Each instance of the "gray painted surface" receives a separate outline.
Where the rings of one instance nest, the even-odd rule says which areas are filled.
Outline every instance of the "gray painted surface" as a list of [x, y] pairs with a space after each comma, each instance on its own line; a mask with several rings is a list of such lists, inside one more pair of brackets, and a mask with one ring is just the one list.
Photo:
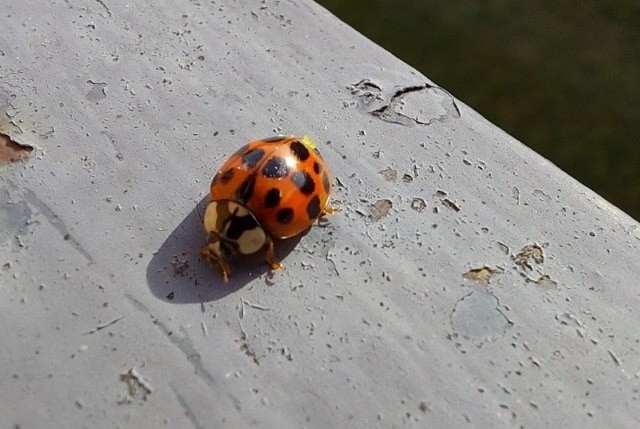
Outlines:
[[[176, 427], [319, 427], [334, 426], [497, 427], [583, 426], [636, 427], [639, 423], [640, 370], [638, 321], [639, 234], [637, 223], [416, 72], [309, 1], [201, 2], [28, 1], [4, 3], [0, 21], [0, 131], [37, 148], [26, 162], [0, 167], [0, 312], [2, 359], [0, 414], [5, 427], [148, 427], [159, 424]], [[313, 134], [336, 177], [335, 204], [343, 209], [306, 235], [277, 247], [287, 269], [269, 277], [259, 257], [238, 264], [228, 286], [196, 253], [205, 240], [199, 217], [211, 177], [228, 155], [250, 139], [288, 133]]]

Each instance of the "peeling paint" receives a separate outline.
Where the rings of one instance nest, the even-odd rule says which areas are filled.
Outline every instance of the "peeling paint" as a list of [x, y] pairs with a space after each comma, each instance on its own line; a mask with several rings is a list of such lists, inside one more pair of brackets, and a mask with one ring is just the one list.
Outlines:
[[454, 330], [465, 337], [477, 340], [481, 343], [488, 340], [492, 340], [504, 334], [513, 324], [503, 313], [500, 309], [500, 305], [498, 299], [491, 293], [487, 289], [483, 287], [472, 292], [466, 295], [457, 302], [451, 314], [451, 320]]
[[491, 279], [495, 273], [501, 273], [505, 270], [499, 267], [493, 267], [485, 265], [485, 266], [479, 268], [471, 269], [464, 274], [463, 277], [470, 280], [480, 283], [485, 284], [489, 284]]
[[92, 86], [85, 96], [87, 100], [93, 102], [97, 103], [104, 100], [107, 96], [106, 91], [107, 82], [95, 82], [90, 80], [86, 82]]
[[0, 132], [0, 165], [22, 160], [29, 156], [34, 149], [32, 146], [20, 143], [15, 140], [7, 134]]
[[390, 168], [392, 167], [387, 167], [386, 169], [379, 171], [379, 174], [381, 174], [384, 180], [388, 182], [395, 182], [397, 178], [398, 173], [397, 170]]
[[428, 83], [406, 86], [398, 86], [391, 90], [386, 90], [379, 84], [369, 79], [363, 79], [350, 86], [351, 92], [358, 102], [360, 109], [386, 122], [407, 126], [418, 125], [429, 125], [435, 122], [441, 122], [451, 119], [456, 119], [460, 117], [460, 111], [454, 98], [445, 90], [437, 86]]
[[388, 199], [380, 199], [370, 206], [370, 215], [371, 219], [375, 222], [387, 216], [393, 205], [392, 201]]
[[536, 243], [525, 246], [512, 257], [512, 258], [516, 264], [524, 269], [533, 270], [532, 263], [539, 264], [543, 264], [545, 259], [543, 247]]

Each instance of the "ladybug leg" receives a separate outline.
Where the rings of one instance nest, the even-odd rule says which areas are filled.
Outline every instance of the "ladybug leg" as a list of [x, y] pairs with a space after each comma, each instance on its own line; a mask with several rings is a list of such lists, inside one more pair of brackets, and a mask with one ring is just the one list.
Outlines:
[[340, 211], [340, 208], [336, 207], [330, 207], [328, 206], [321, 210], [321, 216], [330, 215]]
[[276, 271], [281, 269], [284, 267], [282, 263], [277, 261], [276, 260], [276, 259], [273, 240], [269, 237], [268, 237], [266, 242], [267, 246], [267, 261], [270, 266], [272, 270], [276, 270]]
[[218, 255], [208, 247], [203, 247], [200, 252], [202, 256], [212, 264], [217, 263], [221, 271], [224, 283], [228, 282], [229, 275], [231, 271], [229, 264], [219, 255]]
[[219, 257], [217, 261], [221, 271], [224, 283], [228, 283], [228, 279], [229, 275], [231, 272], [229, 265], [224, 259], [220, 258]]

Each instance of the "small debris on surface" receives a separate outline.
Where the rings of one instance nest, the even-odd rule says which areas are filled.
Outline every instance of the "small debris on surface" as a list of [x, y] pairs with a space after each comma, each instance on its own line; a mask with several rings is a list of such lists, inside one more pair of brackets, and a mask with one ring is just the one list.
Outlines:
[[189, 267], [189, 259], [181, 260], [177, 257], [175, 257], [173, 261], [170, 262], [174, 277], [179, 276], [184, 276], [186, 271]]
[[206, 325], [204, 321], [201, 321], [201, 326], [203, 333], [203, 334], [206, 338], [208, 335], [208, 331]]
[[245, 304], [250, 307], [256, 309], [263, 311], [270, 311], [271, 309], [269, 308], [258, 304], [252, 303], [243, 298], [241, 298], [242, 305], [243, 304]]
[[242, 343], [240, 347], [240, 350], [244, 352], [247, 356], [251, 358], [256, 365], [260, 364], [258, 357], [256, 353], [251, 346], [247, 340], [247, 336], [245, 332], [243, 330], [241, 333], [241, 339]]
[[499, 247], [503, 252], [506, 255], [508, 255], [510, 251], [509, 246], [499, 241], [497, 243]]
[[242, 321], [246, 312], [245, 311], [245, 305], [252, 308], [263, 311], [270, 311], [271, 309], [267, 307], [258, 304], [252, 303], [241, 297], [240, 299], [239, 310], [239, 317]]
[[454, 202], [451, 200], [447, 198], [443, 198], [441, 201], [445, 207], [446, 207], [456, 212], [458, 212], [460, 211], [460, 207]]
[[614, 353], [611, 349], [607, 350], [612, 359], [617, 366], [619, 366], [621, 365], [621, 361], [619, 359]]
[[100, 325], [99, 325], [95, 328], [87, 332], [85, 332], [85, 335], [89, 335], [111, 326], [123, 319], [124, 319], [125, 315], [115, 319], [110, 322]]
[[380, 199], [370, 206], [370, 216], [374, 222], [379, 220], [387, 216], [389, 212], [393, 205], [392, 201], [388, 199]]
[[281, 354], [289, 361], [293, 361], [293, 359], [291, 351], [286, 347], [282, 347], [280, 350]]
[[499, 267], [493, 267], [484, 265], [485, 266], [478, 268], [471, 269], [462, 276], [465, 278], [479, 283], [486, 284], [490, 283], [490, 280], [494, 274], [503, 272], [503, 269]]
[[517, 187], [513, 187], [512, 190], [512, 198], [516, 201], [519, 206], [520, 203], [520, 192], [518, 188]]
[[0, 132], [0, 165], [9, 163], [19, 161], [29, 156], [29, 154], [35, 149], [31, 146], [22, 144], [15, 141], [8, 135]]
[[124, 373], [120, 374], [120, 380], [126, 382], [128, 389], [128, 395], [133, 398], [137, 398], [146, 401], [148, 397], [152, 392], [152, 388], [137, 372], [133, 367], [130, 370]]

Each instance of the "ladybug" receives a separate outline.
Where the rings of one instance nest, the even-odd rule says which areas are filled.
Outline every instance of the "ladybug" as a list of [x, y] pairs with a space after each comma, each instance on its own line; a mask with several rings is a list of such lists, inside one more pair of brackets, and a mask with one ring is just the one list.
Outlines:
[[213, 264], [218, 264], [226, 283], [230, 272], [228, 261], [237, 254], [248, 255], [255, 253], [266, 246], [267, 250], [266, 259], [272, 270], [279, 270], [284, 266], [276, 260], [274, 249], [274, 239], [286, 239], [297, 235], [308, 229], [321, 215], [333, 213], [336, 209], [328, 206], [332, 183], [332, 177], [329, 169], [310, 137], [280, 136], [252, 141], [235, 152], [222, 166], [213, 178], [210, 189], [210, 200], [206, 208], [203, 220], [209, 243], [201, 250], [201, 254]]

